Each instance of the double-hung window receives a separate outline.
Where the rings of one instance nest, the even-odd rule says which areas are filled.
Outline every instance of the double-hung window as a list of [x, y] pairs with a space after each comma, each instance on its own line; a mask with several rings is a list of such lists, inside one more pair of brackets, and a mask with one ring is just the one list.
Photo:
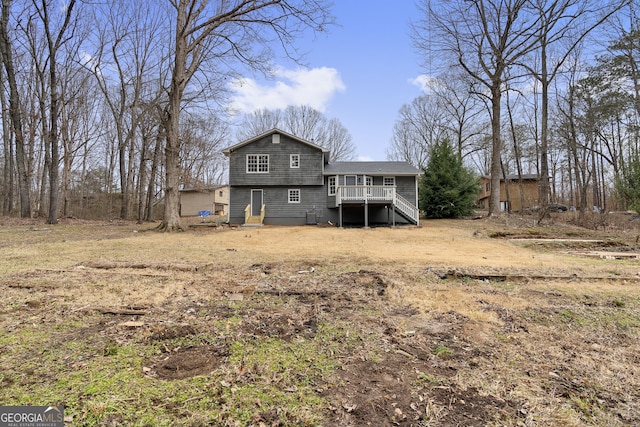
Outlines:
[[328, 195], [331, 196], [335, 196], [336, 194], [336, 177], [334, 176], [332, 176], [328, 178]]
[[269, 154], [247, 154], [246, 171], [248, 173], [269, 173]]
[[300, 168], [300, 154], [290, 154], [290, 168]]
[[289, 189], [288, 192], [288, 203], [300, 203], [301, 199], [301, 194], [300, 189]]

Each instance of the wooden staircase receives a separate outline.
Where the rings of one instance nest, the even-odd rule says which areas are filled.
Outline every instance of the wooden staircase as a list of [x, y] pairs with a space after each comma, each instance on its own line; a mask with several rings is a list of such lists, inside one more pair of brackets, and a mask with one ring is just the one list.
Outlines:
[[251, 207], [249, 204], [245, 209], [245, 221], [243, 226], [251, 226], [255, 227], [262, 226], [265, 215], [265, 205], [263, 204], [261, 208], [260, 215], [251, 215]]
[[261, 226], [262, 224], [262, 220], [261, 216], [248, 216], [250, 217], [246, 218], [244, 225], [247, 226]]

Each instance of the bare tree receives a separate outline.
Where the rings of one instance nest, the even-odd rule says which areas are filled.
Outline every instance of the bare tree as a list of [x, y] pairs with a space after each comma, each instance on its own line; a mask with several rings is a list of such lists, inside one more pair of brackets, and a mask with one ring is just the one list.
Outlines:
[[173, 10], [174, 40], [171, 61], [171, 76], [168, 91], [168, 103], [165, 110], [166, 143], [165, 150], [165, 205], [164, 218], [158, 230], [169, 231], [182, 230], [179, 213], [180, 154], [181, 142], [179, 135], [180, 113], [185, 92], [192, 79], [205, 63], [235, 59], [241, 64], [256, 69], [265, 69], [268, 65], [270, 47], [275, 40], [291, 58], [298, 55], [291, 47], [293, 40], [302, 35], [306, 30], [325, 31], [332, 22], [327, 3], [323, 0], [304, 1], [300, 0], [230, 0], [211, 3], [205, 0], [169, 0]]
[[236, 137], [240, 140], [245, 140], [261, 134], [275, 128], [281, 128], [283, 121], [282, 116], [283, 110], [279, 109], [270, 110], [265, 108], [263, 109], [256, 110], [251, 113], [244, 116], [236, 133]]
[[70, 0], [65, 6], [62, 21], [57, 29], [51, 28], [57, 24], [51, 19], [48, 0], [33, 0], [33, 4], [39, 17], [42, 21], [48, 52], [49, 90], [50, 94], [49, 115], [50, 124], [49, 129], [49, 143], [51, 147], [51, 166], [49, 172], [49, 209], [47, 221], [50, 224], [57, 224], [59, 197], [59, 169], [60, 153], [59, 140], [60, 136], [59, 127], [60, 99], [58, 89], [58, 53], [63, 44], [72, 39], [72, 35], [67, 34], [68, 29], [73, 30], [71, 20], [76, 0]]
[[158, 71], [154, 68], [162, 61], [158, 57], [158, 45], [165, 41], [161, 35], [161, 17], [156, 11], [154, 6], [147, 2], [116, 1], [95, 8], [95, 21], [101, 24], [96, 27], [95, 47], [96, 51], [86, 65], [94, 74], [113, 119], [117, 141], [118, 173], [122, 198], [120, 217], [125, 219], [130, 217], [134, 190], [136, 157], [135, 144], [139, 125], [148, 108], [153, 108], [163, 94], [156, 89], [159, 82], [148, 77]]
[[13, 190], [14, 186], [13, 179], [13, 163], [14, 159], [12, 145], [12, 133], [10, 127], [10, 119], [7, 114], [9, 108], [5, 92], [4, 66], [3, 65], [2, 55], [0, 52], [0, 117], [2, 129], [3, 150], [4, 154], [3, 159], [3, 169], [1, 197], [0, 203], [2, 204], [2, 215], [6, 215], [13, 211]]
[[10, 0], [2, 0], [2, 6], [0, 20], [0, 54], [6, 73], [6, 77], [9, 88], [9, 109], [15, 144], [15, 159], [18, 175], [20, 202], [20, 213], [23, 218], [30, 217], [31, 211], [30, 186], [28, 172], [25, 166], [25, 147], [20, 99], [14, 66], [12, 47], [9, 36], [8, 26], [10, 11]]
[[489, 216], [496, 214], [500, 208], [500, 195], [501, 157], [502, 142], [500, 133], [501, 129], [501, 98], [507, 76], [507, 70], [536, 46], [537, 17], [531, 11], [528, 0], [480, 0], [474, 1], [456, 0], [449, 2], [421, 0], [422, 19], [413, 26], [412, 36], [417, 49], [427, 57], [431, 57], [435, 51], [443, 52], [456, 62], [456, 66], [462, 68], [466, 73], [485, 87], [491, 104], [492, 146], [491, 171], [491, 194], [489, 202]]
[[222, 177], [226, 169], [226, 159], [221, 150], [228, 141], [229, 133], [228, 125], [222, 120], [215, 116], [199, 116], [191, 113], [181, 125], [182, 152], [181, 157], [182, 161], [183, 185], [191, 187], [208, 186], [222, 183]]
[[289, 106], [283, 110], [279, 109], [274, 110], [262, 109], [245, 116], [236, 135], [240, 139], [247, 139], [273, 129], [278, 128], [329, 150], [330, 161], [337, 161], [352, 160], [355, 156], [355, 146], [352, 141], [352, 136], [340, 121], [335, 118], [329, 119], [321, 112], [309, 106]]
[[484, 121], [486, 110], [483, 100], [479, 95], [479, 84], [468, 76], [461, 73], [457, 76], [443, 76], [438, 79], [438, 84], [433, 87], [433, 94], [438, 97], [440, 106], [446, 113], [450, 134], [450, 138], [457, 148], [458, 155], [461, 159], [480, 149], [476, 140], [487, 134], [488, 130]]
[[352, 141], [352, 138], [349, 132], [337, 118], [332, 118], [325, 124], [326, 130], [326, 141], [320, 140], [317, 143], [330, 151], [330, 161], [336, 161], [353, 160], [355, 155], [355, 146]]
[[[72, 214], [72, 180], [75, 176], [80, 180], [84, 179], [87, 159], [96, 144], [100, 130], [100, 124], [97, 115], [98, 110], [97, 105], [102, 101], [97, 87], [91, 74], [84, 69], [76, 66], [76, 74], [67, 78], [65, 83], [61, 85], [60, 95], [66, 101], [61, 105], [60, 118], [60, 137], [62, 150], [62, 210], [64, 217]], [[83, 167], [80, 172], [74, 173], [74, 168], [79, 158]], [[75, 67], [68, 63], [66, 67], [67, 73], [71, 73]]]
[[408, 162], [418, 168], [426, 167], [429, 153], [432, 147], [439, 142], [449, 138], [449, 123], [445, 120], [446, 112], [441, 106], [439, 98], [433, 95], [423, 95], [413, 100], [410, 104], [406, 104], [401, 107], [398, 119], [394, 126], [392, 143], [390, 148], [387, 152], [387, 157], [392, 160], [400, 160]]
[[[572, 53], [592, 31], [605, 22], [628, 2], [624, 0], [604, 2], [597, 0], [534, 0], [533, 6], [538, 18], [536, 33], [537, 48], [534, 54], [540, 59], [536, 61], [522, 61], [521, 65], [541, 84], [540, 150], [540, 166], [539, 199], [541, 218], [546, 215], [550, 189], [549, 182], [549, 89], [552, 82], [563, 68], [567, 59]], [[560, 49], [553, 53], [553, 48], [557, 45], [561, 45]], [[530, 64], [537, 64], [537, 68]]]

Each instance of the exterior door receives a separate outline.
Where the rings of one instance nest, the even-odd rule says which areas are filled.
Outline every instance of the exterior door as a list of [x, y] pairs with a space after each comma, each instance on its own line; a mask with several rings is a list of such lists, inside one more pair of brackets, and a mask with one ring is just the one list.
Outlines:
[[263, 190], [259, 189], [251, 189], [251, 216], [260, 216], [263, 203]]

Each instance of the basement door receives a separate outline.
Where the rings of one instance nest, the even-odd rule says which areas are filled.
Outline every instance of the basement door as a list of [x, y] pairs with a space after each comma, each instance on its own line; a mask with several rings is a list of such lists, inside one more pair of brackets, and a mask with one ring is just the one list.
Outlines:
[[251, 216], [260, 216], [263, 203], [263, 189], [251, 189]]

